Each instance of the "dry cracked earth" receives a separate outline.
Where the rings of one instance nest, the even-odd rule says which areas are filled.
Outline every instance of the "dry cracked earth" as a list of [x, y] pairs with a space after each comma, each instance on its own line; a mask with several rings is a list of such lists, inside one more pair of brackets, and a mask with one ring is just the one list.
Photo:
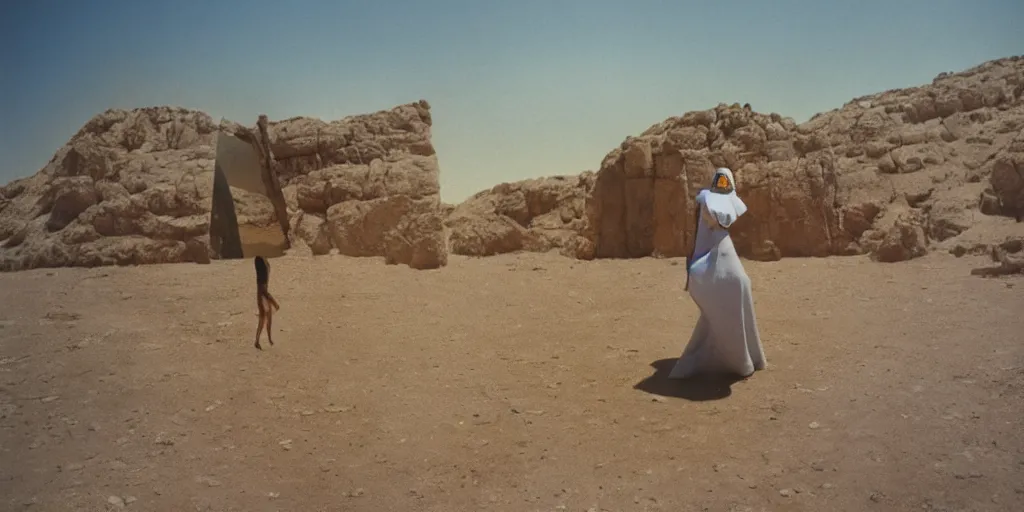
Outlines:
[[979, 262], [938, 253], [900, 264], [875, 264], [862, 257], [748, 262], [769, 369], [744, 382], [671, 383], [663, 377], [683, 348], [698, 312], [684, 291], [680, 260], [578, 261], [543, 254], [517, 254], [478, 259], [456, 257], [441, 271], [416, 271], [372, 259], [283, 257], [273, 261], [271, 289], [283, 307], [274, 319], [275, 345], [260, 352], [251, 347], [256, 323], [252, 261], [82, 269], [42, 269], [0, 275], [0, 509], [8, 510], [283, 511], [501, 511], [1024, 510], [1024, 279], [984, 279], [968, 275]]

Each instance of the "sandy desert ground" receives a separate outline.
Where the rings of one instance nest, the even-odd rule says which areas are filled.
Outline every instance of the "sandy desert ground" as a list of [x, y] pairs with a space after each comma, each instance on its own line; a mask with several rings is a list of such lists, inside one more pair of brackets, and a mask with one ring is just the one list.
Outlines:
[[1023, 510], [1024, 502], [1024, 280], [972, 278], [969, 269], [986, 261], [938, 254], [901, 264], [878, 264], [861, 257], [747, 262], [770, 368], [743, 383], [672, 383], [663, 379], [696, 321], [696, 310], [684, 291], [680, 260], [576, 261], [552, 255], [519, 254], [480, 259], [453, 257], [449, 268], [419, 272], [373, 259], [285, 257], [273, 260], [271, 289], [283, 306], [274, 321], [276, 345], [258, 353], [251, 345], [256, 323], [252, 260], [123, 268], [45, 269], [0, 275], [0, 507], [6, 510], [285, 511], [495, 511]]

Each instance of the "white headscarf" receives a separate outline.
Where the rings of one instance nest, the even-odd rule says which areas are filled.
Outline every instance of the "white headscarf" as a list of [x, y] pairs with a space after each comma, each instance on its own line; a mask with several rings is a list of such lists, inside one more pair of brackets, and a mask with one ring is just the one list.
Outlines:
[[[727, 168], [717, 168], [712, 179], [712, 188], [704, 189], [697, 195], [697, 201], [705, 206], [710, 213], [722, 227], [728, 228], [741, 216], [746, 212], [747, 206], [737, 195], [735, 191], [735, 181], [732, 171]], [[721, 177], [728, 181], [727, 192], [716, 190], [715, 185]]]

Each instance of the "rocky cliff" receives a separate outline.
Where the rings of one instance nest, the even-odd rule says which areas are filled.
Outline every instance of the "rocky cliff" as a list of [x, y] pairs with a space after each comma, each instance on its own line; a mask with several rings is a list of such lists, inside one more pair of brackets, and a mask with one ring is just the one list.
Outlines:
[[[0, 191], [0, 269], [9, 270], [43, 267], [157, 263], [192, 260], [188, 246], [206, 247], [201, 239], [207, 234], [214, 153], [213, 142], [219, 126], [206, 114], [175, 108], [148, 108], [131, 111], [109, 110], [88, 121], [38, 174], [6, 184]], [[260, 211], [244, 211], [259, 216]]]
[[589, 260], [593, 255], [593, 243], [582, 235], [586, 226], [586, 203], [594, 184], [594, 173], [586, 172], [576, 176], [560, 176], [527, 180], [513, 183], [504, 183], [476, 194], [457, 206], [453, 206], [447, 214], [446, 225], [450, 231], [449, 247], [454, 254], [485, 256], [522, 250], [537, 252], [556, 250], [567, 256]]
[[438, 161], [431, 139], [431, 115], [428, 103], [422, 101], [373, 114], [357, 116], [330, 123], [310, 118], [294, 118], [270, 124], [270, 147], [292, 221], [292, 232], [315, 254], [325, 254], [333, 248], [346, 256], [384, 256], [388, 263], [403, 263], [417, 269], [436, 268], [446, 265], [448, 253], [444, 235], [444, 220], [441, 208]]
[[439, 196], [439, 169], [430, 137], [430, 106], [424, 101], [329, 123], [307, 117], [274, 122], [261, 119], [256, 128], [248, 129], [231, 122], [216, 123], [203, 112], [167, 107], [107, 111], [90, 120], [37, 174], [0, 187], [0, 269], [12, 270], [42, 267], [159, 263], [203, 260], [208, 257], [211, 201], [217, 132], [230, 133], [253, 143], [262, 165], [271, 167], [285, 198], [283, 204], [233, 187], [231, 192], [240, 224], [270, 225], [279, 223], [284, 210], [289, 221], [283, 226], [293, 245], [306, 246], [317, 255], [336, 249], [341, 253], [356, 256], [384, 256], [389, 263], [404, 263], [416, 268], [436, 268], [447, 264], [447, 255]]
[[900, 261], [936, 250], [991, 252], [993, 247], [1018, 247], [1024, 232], [1024, 88], [1024, 57], [990, 61], [964, 72], [940, 74], [930, 85], [865, 96], [801, 124], [777, 114], [760, 114], [748, 106], [724, 105], [667, 119], [608, 153], [597, 172], [500, 184], [455, 206], [440, 204], [437, 158], [430, 138], [431, 114], [426, 101], [333, 122], [301, 117], [274, 122], [262, 119], [255, 129], [214, 122], [204, 113], [167, 107], [108, 111], [89, 121], [38, 174], [0, 187], [0, 269], [193, 261], [208, 258], [215, 147], [218, 132], [229, 132], [251, 143], [284, 198], [274, 201], [231, 188], [239, 223], [260, 226], [281, 224], [293, 248], [321, 255], [333, 250], [351, 256], [379, 256], [420, 269], [446, 265], [448, 251], [468, 255], [554, 250], [578, 259], [685, 255], [693, 235], [694, 196], [720, 165], [736, 171], [738, 192], [751, 209], [736, 225], [734, 238], [741, 255], [757, 259], [868, 253], [880, 261]]
[[[610, 152], [587, 187], [568, 186], [562, 194], [576, 204], [585, 196], [586, 214], [582, 220], [563, 225], [585, 241], [578, 257], [618, 258], [685, 255], [693, 237], [694, 195], [707, 185], [715, 167], [725, 166], [735, 170], [738, 192], [751, 209], [736, 225], [734, 239], [743, 257], [768, 260], [789, 256], [819, 256], [868, 253], [880, 261], [899, 261], [922, 255], [930, 249], [985, 250], [1012, 237], [1024, 237], [1024, 224], [1017, 224], [1024, 212], [1024, 58], [1016, 57], [989, 62], [961, 73], [944, 73], [927, 86], [889, 91], [856, 99], [838, 109], [823, 113], [802, 124], [777, 114], [760, 114], [746, 105], [723, 105], [665, 120]], [[506, 232], [519, 231], [507, 220], [521, 221], [497, 207], [477, 222], [449, 217], [453, 253], [484, 254], [536, 247], [542, 251], [556, 246], [508, 243], [491, 228], [489, 237], [476, 235], [483, 226], [508, 226]], [[502, 205], [515, 202], [525, 184], [506, 184], [475, 196], [466, 203]]]

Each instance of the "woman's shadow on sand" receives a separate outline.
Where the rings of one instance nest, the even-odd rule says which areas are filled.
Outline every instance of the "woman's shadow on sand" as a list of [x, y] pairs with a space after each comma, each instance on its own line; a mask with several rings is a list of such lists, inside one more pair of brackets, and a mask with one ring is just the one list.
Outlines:
[[634, 385], [634, 389], [640, 390], [655, 395], [672, 398], [679, 398], [691, 401], [707, 401], [723, 399], [728, 397], [732, 394], [731, 385], [744, 379], [734, 376], [718, 375], [696, 376], [685, 379], [669, 379], [668, 377], [678, 358], [655, 360], [651, 365], [655, 370], [654, 374]]

